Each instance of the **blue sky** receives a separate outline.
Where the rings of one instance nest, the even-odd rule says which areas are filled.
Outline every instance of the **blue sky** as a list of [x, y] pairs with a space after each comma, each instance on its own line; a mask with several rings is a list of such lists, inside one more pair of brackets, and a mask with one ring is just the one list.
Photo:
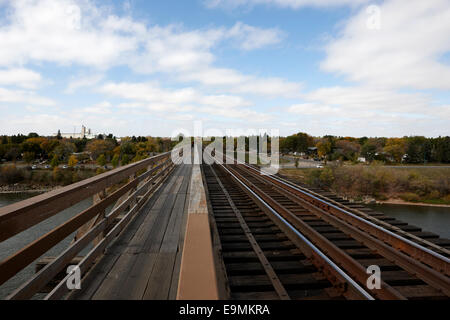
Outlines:
[[171, 136], [178, 129], [192, 130], [193, 122], [201, 120], [205, 129], [278, 129], [283, 136], [301, 131], [320, 136], [325, 134], [359, 136], [450, 135], [450, 3], [446, 0], [419, 1], [391, 0], [379, 1], [357, 0], [237, 0], [152, 1], [138, 0], [119, 1], [67, 0], [0, 0], [0, 134], [29, 133], [52, 134], [59, 129], [64, 132], [79, 131], [82, 124], [92, 128], [95, 133], [113, 133], [118, 136], [133, 135]]

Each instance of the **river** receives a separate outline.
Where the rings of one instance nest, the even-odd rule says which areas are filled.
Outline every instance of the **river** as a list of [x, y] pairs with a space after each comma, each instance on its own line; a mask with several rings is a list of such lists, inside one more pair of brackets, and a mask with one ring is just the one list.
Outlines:
[[375, 210], [390, 216], [421, 228], [425, 231], [436, 233], [442, 237], [450, 239], [450, 207], [419, 206], [413, 205], [383, 204], [377, 204], [368, 206]]

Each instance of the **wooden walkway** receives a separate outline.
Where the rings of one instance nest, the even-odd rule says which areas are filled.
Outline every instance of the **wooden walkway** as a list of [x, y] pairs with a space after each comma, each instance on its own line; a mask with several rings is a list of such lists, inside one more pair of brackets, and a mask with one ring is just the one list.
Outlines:
[[177, 294], [178, 281], [186, 223], [186, 213], [188, 205], [189, 185], [192, 169], [192, 165], [180, 165], [175, 170], [166, 183], [155, 193], [130, 224], [109, 248], [103, 257], [86, 276], [82, 283], [82, 289], [74, 292], [69, 299], [131, 299], [135, 300], [146, 299], [175, 299]]

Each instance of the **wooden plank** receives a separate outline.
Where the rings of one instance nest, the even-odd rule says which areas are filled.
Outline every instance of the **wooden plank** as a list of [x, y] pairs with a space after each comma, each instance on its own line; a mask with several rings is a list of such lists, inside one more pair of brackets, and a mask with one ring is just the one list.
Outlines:
[[187, 219], [187, 214], [189, 202], [189, 183], [192, 172], [192, 166], [189, 166], [189, 170], [186, 177], [186, 191], [183, 211], [179, 236], [178, 248], [175, 262], [175, 266], [173, 271], [171, 287], [169, 293], [169, 300], [175, 300], [177, 295], [178, 286], [181, 266], [182, 254], [184, 243]]
[[145, 252], [135, 255], [136, 259], [132, 269], [128, 270], [126, 276], [123, 276], [124, 280], [120, 285], [120, 290], [114, 296], [110, 296], [109, 299], [132, 300], [138, 300], [142, 299], [148, 284], [150, 276], [155, 268], [155, 264], [158, 258], [158, 253], [143, 253]]
[[[91, 299], [102, 283], [121, 255], [128, 246], [130, 241], [142, 226], [143, 222], [147, 216], [146, 214], [159, 198], [159, 197], [163, 192], [166, 185], [164, 184], [160, 184], [151, 197], [141, 209], [137, 216], [114, 241], [106, 251], [103, 257], [92, 269], [85, 277], [83, 281], [82, 289], [73, 292], [69, 299], [81, 299], [86, 300]], [[179, 169], [176, 167], [175, 171]]]
[[143, 299], [148, 300], [164, 300], [169, 298], [169, 293], [174, 266], [176, 254], [175, 252], [162, 253], [160, 252], [157, 259], [156, 263], [152, 271], [144, 294]]

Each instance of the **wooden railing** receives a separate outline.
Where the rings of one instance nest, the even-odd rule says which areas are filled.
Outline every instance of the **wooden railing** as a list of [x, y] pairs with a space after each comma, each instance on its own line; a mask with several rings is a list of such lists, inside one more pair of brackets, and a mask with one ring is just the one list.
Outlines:
[[[1, 208], [0, 209], [0, 242], [6, 240], [31, 227], [90, 197], [94, 197], [93, 203], [90, 207], [75, 215], [67, 221], [32, 242], [0, 262], [0, 286], [56, 245], [74, 233], [75, 237], [70, 245], [53, 260], [8, 296], [7, 299], [27, 299], [32, 297], [41, 290], [77, 256], [82, 250], [92, 243], [92, 248], [77, 265], [83, 275], [104, 251], [108, 245], [120, 232], [174, 168], [169, 152], [127, 165], [65, 187]], [[60, 298], [69, 291], [66, 285], [68, 274], [46, 297], [46, 299]], [[106, 208], [113, 206], [112, 210], [106, 215]]]

